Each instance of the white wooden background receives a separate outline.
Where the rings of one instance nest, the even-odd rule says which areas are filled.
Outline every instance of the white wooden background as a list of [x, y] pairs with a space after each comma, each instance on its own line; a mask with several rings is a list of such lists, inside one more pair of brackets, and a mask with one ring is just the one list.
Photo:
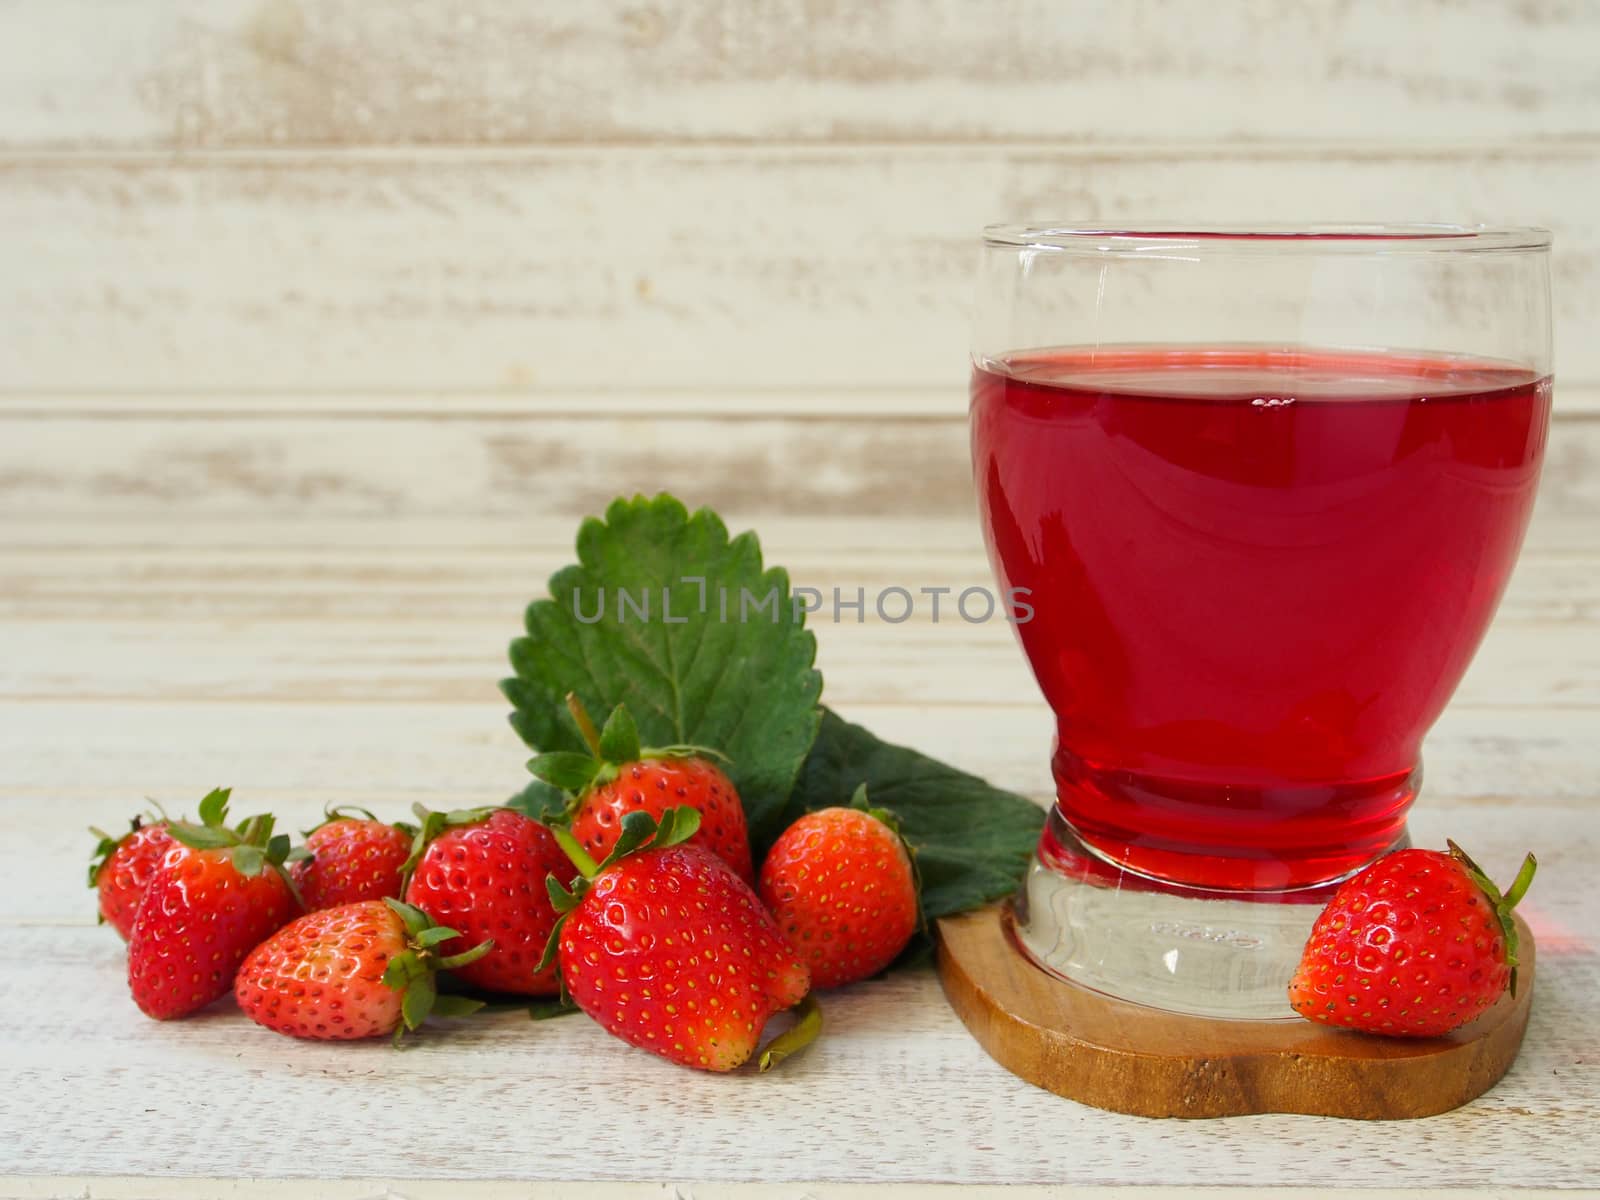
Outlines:
[[[1249, 3], [845, 0], [376, 4], [347, 0], [0, 0], [0, 880], [0, 1196], [179, 1194], [169, 1175], [195, 1176], [182, 1195], [239, 1195], [374, 1195], [386, 1180], [480, 1179], [475, 1195], [533, 1195], [536, 1181], [611, 1178], [626, 1195], [662, 1195], [658, 1181], [769, 1181], [772, 1197], [834, 1194], [817, 1181], [1159, 1185], [1534, 1188], [1600, 1185], [1600, 954], [1592, 879], [1600, 840], [1600, 335], [1600, 5], [1588, 0], [1259, 0]], [[1529, 912], [1541, 936], [1540, 993], [1521, 1062], [1493, 1094], [1446, 1118], [1369, 1128], [1287, 1116], [1179, 1125], [1101, 1114], [1029, 1089], [988, 1062], [944, 1007], [930, 975], [902, 976], [834, 999], [827, 1040], [772, 1079], [706, 1079], [654, 1063], [577, 1020], [533, 1028], [504, 1016], [413, 1048], [299, 1046], [252, 1029], [225, 1008], [183, 1025], [152, 1026], [123, 995], [118, 944], [79, 885], [88, 822], [112, 822], [150, 794], [180, 805], [223, 781], [301, 823], [330, 799], [401, 808], [497, 800], [520, 782], [522, 758], [494, 686], [523, 604], [568, 556], [575, 521], [617, 493], [667, 488], [760, 531], [769, 556], [812, 587], [985, 583], [965, 464], [965, 308], [977, 226], [1000, 218], [1142, 219], [1171, 217], [1489, 220], [1547, 224], [1556, 231], [1557, 417], [1537, 520], [1497, 626], [1430, 745], [1418, 838], [1469, 840], [1504, 871], [1528, 842], [1546, 863]], [[828, 699], [846, 715], [1043, 799], [1048, 721], [1004, 626], [819, 626]], [[588, 1104], [605, 1078], [628, 1098], [636, 1130], [554, 1137], [546, 1122]], [[431, 1122], [434, 1133], [397, 1142], [396, 1120]], [[396, 1182], [396, 1195], [467, 1194]], [[756, 1194], [688, 1185], [685, 1197]]]

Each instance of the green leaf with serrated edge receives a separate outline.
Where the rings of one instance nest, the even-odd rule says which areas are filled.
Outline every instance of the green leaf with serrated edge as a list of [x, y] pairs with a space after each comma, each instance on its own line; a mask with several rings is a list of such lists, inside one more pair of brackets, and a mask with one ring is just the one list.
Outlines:
[[565, 819], [569, 800], [560, 790], [538, 779], [533, 779], [520, 792], [506, 800], [506, 807], [530, 817], [547, 825]]
[[626, 706], [619, 704], [612, 711], [601, 732], [599, 742], [602, 759], [610, 763], [621, 764], [637, 760], [641, 752], [638, 730]]
[[969, 910], [1014, 893], [1036, 846], [1046, 812], [1025, 797], [996, 788], [979, 778], [904, 747], [885, 743], [862, 727], [848, 723], [824, 708], [821, 730], [796, 787], [797, 806], [806, 811], [834, 806], [865, 783], [873, 800], [897, 816], [902, 836], [915, 851], [922, 882], [922, 906], [929, 919]]
[[[550, 598], [533, 602], [525, 614], [526, 635], [511, 644], [513, 676], [501, 685], [515, 709], [511, 722], [526, 743], [539, 751], [582, 751], [585, 747], [563, 698], [572, 690], [593, 713], [625, 703], [644, 744], [706, 744], [727, 753], [755, 846], [764, 848], [782, 828], [787, 801], [817, 730], [821, 676], [813, 667], [815, 644], [795, 606], [785, 571], [763, 568], [759, 543], [749, 532], [731, 539], [721, 520], [708, 509], [689, 514], [675, 498], [616, 500], [602, 519], [585, 520], [577, 537], [578, 563], [560, 571], [549, 581]], [[650, 620], [637, 615], [648, 601]], [[606, 604], [596, 615], [602, 588]]]
[[530, 760], [527, 765], [529, 772], [539, 779], [560, 790], [576, 794], [588, 788], [601, 764], [590, 755], [566, 751], [558, 751], [540, 755]]

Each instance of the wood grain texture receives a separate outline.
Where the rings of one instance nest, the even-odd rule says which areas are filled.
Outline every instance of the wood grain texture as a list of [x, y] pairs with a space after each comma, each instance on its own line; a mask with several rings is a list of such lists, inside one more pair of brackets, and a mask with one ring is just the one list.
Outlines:
[[903, 0], [867, 5], [789, 0], [755, 6], [727, 0], [681, 3], [479, 0], [439, 7], [294, 0], [181, 0], [165, 4], [99, 4], [91, 0], [12, 0], [0, 44], [0, 147], [183, 149], [283, 145], [509, 144], [560, 141], [1043, 139], [1089, 142], [1151, 139], [1365, 140], [1375, 133], [1412, 140], [1559, 138], [1593, 133], [1600, 88], [1590, 52], [1600, 31], [1600, 12], [1584, 3], [1414, 3], [1401, 23], [1383, 5], [1260, 0], [1221, 6], [1101, 2], [1064, 6], [1025, 0], [970, 6], [955, 0]]
[[[184, 702], [218, 698], [289, 703], [333, 699], [426, 703], [479, 702], [504, 664], [505, 644], [520, 630], [521, 610], [571, 551], [530, 549], [496, 556], [376, 551], [360, 555], [126, 551], [111, 558], [61, 552], [0, 554], [11, 588], [0, 594], [0, 639], [27, 646], [25, 659], [48, 671], [0, 671], [0, 695], [35, 701]], [[1036, 690], [1008, 626], [998, 614], [980, 623], [959, 618], [955, 597], [968, 588], [994, 588], [980, 549], [928, 565], [906, 551], [871, 564], [771, 558], [789, 569], [795, 585], [818, 593], [823, 608], [812, 621], [833, 702], [1013, 707], [1034, 701]], [[1453, 700], [1454, 709], [1600, 709], [1600, 637], [1594, 633], [1593, 603], [1583, 598], [1600, 566], [1600, 557], [1531, 554], [1522, 562], [1498, 620]], [[876, 606], [898, 619], [905, 601], [891, 590], [902, 588], [913, 606], [908, 620], [884, 621]], [[926, 589], [945, 589], [937, 622]], [[842, 608], [860, 600], [862, 613]]]
[[[927, 1180], [1150, 1200], [1287, 1184], [1433, 1188], [1443, 1161], [1463, 1196], [1600, 1183], [1600, 1067], [1591, 1008], [1600, 983], [1595, 730], [1599, 413], [1600, 129], [1592, 4], [1417, 0], [1400, 22], [1383, 5], [1261, 0], [1226, 6], [817, 0], [376, 5], [347, 0], [0, 0], [0, 583], [0, 984], [0, 1002], [28, 1015], [0, 1027], [0, 1197], [596, 1197], [797, 1199], [945, 1194]], [[1547, 484], [1524, 564], [1474, 675], [1431, 739], [1417, 839], [1463, 838], [1500, 871], [1528, 844], [1545, 859], [1528, 911], [1542, 948], [1540, 991], [1522, 1058], [1502, 1086], [1454, 1114], [1347, 1136], [1305, 1116], [1163, 1126], [1071, 1105], [993, 1065], [946, 1007], [930, 972], [901, 975], [832, 997], [826, 1040], [771, 1079], [693, 1077], [631, 1051], [580, 1020], [537, 1026], [503, 1016], [424, 1040], [411, 1053], [284, 1044], [223, 1008], [185, 1026], [150, 1026], [125, 1000], [117, 939], [90, 926], [85, 824], [114, 821], [152, 794], [181, 807], [225, 781], [303, 829], [330, 799], [399, 810], [501, 799], [526, 778], [495, 684], [524, 603], [569, 556], [576, 517], [615, 493], [670, 486], [761, 532], [767, 556], [819, 587], [986, 582], [964, 467], [966, 309], [978, 225], [1001, 218], [1153, 218], [1177, 213], [1244, 220], [1294, 216], [1541, 221], [1557, 230], [1558, 414]], [[1004, 629], [819, 627], [831, 702], [872, 728], [1043, 800], [1050, 725]], [[640, 1114], [628, 1154], [541, 1132], [550, 1114], [590, 1104], [596, 1078], [612, 1079]], [[439, 1137], [366, 1140], [399, 1112], [428, 1114]]]
[[[1203, 1190], [1177, 1187], [1086, 1186], [1070, 1184], [991, 1187], [930, 1183], [681, 1184], [633, 1182], [519, 1182], [377, 1178], [355, 1181], [241, 1180], [218, 1177], [155, 1181], [126, 1177], [62, 1177], [16, 1176], [0, 1179], [0, 1200], [227, 1200], [480, 1200], [917, 1200], [960, 1196], [968, 1200], [1191, 1200], [1260, 1196], [1257, 1188], [1210, 1187]], [[1274, 1189], [1274, 1200], [1422, 1200], [1417, 1189], [1293, 1188]], [[1516, 1200], [1594, 1200], [1596, 1189], [1517, 1189]], [[1485, 1188], [1451, 1189], [1452, 1200], [1506, 1200], [1504, 1190]]]
[[[571, 519], [548, 517], [275, 518], [261, 512], [182, 520], [118, 512], [114, 501], [92, 516], [8, 520], [0, 529], [0, 862], [0, 954], [27, 968], [0, 973], [0, 1001], [31, 1013], [0, 1033], [0, 1174], [127, 1175], [217, 1171], [184, 1150], [196, 1139], [232, 1139], [251, 1176], [452, 1179], [471, 1167], [484, 1179], [556, 1180], [637, 1173], [703, 1181], [840, 1179], [903, 1182], [1249, 1185], [1312, 1177], [1383, 1186], [1434, 1184], [1439, 1155], [1451, 1158], [1457, 1186], [1497, 1187], [1510, 1169], [1527, 1186], [1584, 1186], [1600, 1173], [1600, 1151], [1584, 1133], [1600, 1116], [1600, 1066], [1587, 1013], [1600, 976], [1590, 865], [1599, 851], [1592, 708], [1452, 708], [1430, 742], [1427, 786], [1412, 829], [1428, 845], [1456, 835], [1503, 872], [1525, 844], [1540, 849], [1545, 865], [1526, 910], [1542, 949], [1539, 995], [1522, 1058], [1502, 1086], [1455, 1113], [1410, 1125], [1376, 1126], [1355, 1143], [1304, 1117], [1259, 1117], [1212, 1127], [1159, 1125], [1075, 1106], [1022, 1083], [991, 1062], [948, 1010], [929, 972], [898, 976], [829, 998], [829, 1030], [815, 1057], [796, 1059], [772, 1079], [713, 1080], [685, 1074], [630, 1050], [579, 1019], [536, 1027], [509, 1016], [432, 1036], [411, 1052], [290, 1044], [250, 1027], [225, 1007], [183, 1026], [151, 1026], [125, 1001], [116, 936], [92, 925], [92, 896], [80, 885], [90, 823], [115, 821], [151, 794], [181, 809], [221, 781], [303, 829], [327, 801], [363, 802], [382, 812], [499, 799], [522, 782], [524, 757], [492, 686], [523, 603], [570, 553]], [[1000, 657], [926, 680], [925, 694], [903, 698], [895, 676], [941, 648], [896, 656], [890, 630], [868, 626], [822, 646], [830, 694], [848, 718], [1037, 797], [1046, 794], [1049, 716], [1031, 694], [990, 706], [961, 701]], [[757, 523], [769, 556], [821, 581], [877, 580], [904, 570], [952, 580], [983, 567], [972, 521], [728, 515], [736, 527]], [[618, 1080], [640, 1112], [638, 1145], [668, 1149], [620, 1159], [571, 1143], [503, 1136], [567, 1105], [584, 1105], [599, 1076]], [[428, 1112], [454, 1139], [363, 1152], [358, 1133], [397, 1108]], [[1528, 611], [1569, 611], [1581, 637], [1583, 561], [1550, 551], [1555, 583], [1528, 576]], [[957, 632], [1009, 647], [1009, 632], [998, 626]], [[273, 1115], [243, 1118], [243, 1095]]]
[[1560, 376], [1568, 384], [1600, 385], [1600, 344], [1590, 329], [1600, 302], [1600, 213], [1591, 202], [1598, 173], [1592, 147], [1522, 143], [1498, 148], [1171, 147], [1125, 152], [1038, 147], [668, 148], [251, 155], [139, 156], [113, 161], [42, 157], [0, 160], [0, 223], [30, 234], [0, 241], [0, 391], [473, 391], [566, 389], [847, 390], [960, 387], [966, 375], [967, 319], [978, 227], [999, 217], [1110, 220], [1179, 212], [1247, 221], [1310, 213], [1546, 223], [1559, 232], [1554, 279]]
[[1479, 1018], [1443, 1037], [1412, 1040], [1363, 1036], [1298, 1020], [1245, 1022], [1186, 1017], [1119, 1000], [1051, 977], [1032, 963], [1017, 945], [1010, 906], [996, 905], [939, 921], [939, 977], [954, 1010], [990, 1056], [1017, 1075], [1049, 1091], [1108, 1110], [1152, 1117], [1215, 1118], [1264, 1113], [1294, 1113], [1368, 1120], [1416, 1119], [1450, 1111], [1480, 1096], [1502, 1078], [1517, 1055], [1531, 1011], [1536, 973], [1535, 940], [1519, 919], [1519, 993], [1505, 995]]
[[[130, 400], [116, 414], [55, 412], [50, 405], [0, 412], [0, 511], [37, 518], [80, 517], [106, 512], [153, 517], [166, 514], [191, 522], [263, 515], [322, 520], [343, 517], [575, 518], [600, 510], [617, 494], [666, 490], [724, 512], [840, 518], [855, 513], [961, 521], [966, 545], [977, 544], [966, 406], [961, 392], [939, 393], [927, 415], [766, 414], [757, 394], [741, 419], [683, 414], [474, 413], [465, 399], [457, 412], [284, 413], [249, 402], [179, 414]], [[1600, 421], [1587, 414], [1553, 423], [1540, 486], [1536, 524], [1589, 521], [1600, 514]], [[1535, 529], [1530, 545], [1553, 546], [1556, 533]], [[1600, 552], [1600, 520], [1582, 545]]]
[[[41, 965], [0, 977], [0, 1000], [29, 1007], [30, 1020], [0, 1029], [5, 1088], [0, 1103], [10, 1136], [0, 1146], [0, 1171], [24, 1174], [46, 1162], [63, 1174], [216, 1173], [189, 1149], [221, 1138], [252, 1177], [304, 1178], [335, 1170], [345, 1176], [452, 1178], [464, 1173], [499, 1179], [625, 1178], [640, 1172], [708, 1181], [828, 1179], [1039, 1183], [1228, 1184], [1316, 1176], [1352, 1184], [1425, 1185], [1437, 1180], [1437, 1154], [1449, 1154], [1457, 1186], [1490, 1186], [1514, 1162], [1520, 1184], [1583, 1186], [1599, 1165], [1590, 1137], [1596, 1069], [1578, 1034], [1555, 1023], [1600, 982], [1594, 958], [1568, 960], [1561, 985], [1541, 990], [1523, 1054], [1506, 1083], [1473, 1105], [1431, 1121], [1375, 1125], [1353, 1140], [1309, 1118], [1261, 1117], [1224, 1125], [1154, 1123], [1073, 1105], [1016, 1079], [988, 1059], [945, 1004], [931, 971], [899, 975], [828, 998], [828, 1036], [772, 1076], [705, 1077], [641, 1055], [580, 1017], [535, 1025], [513, 1013], [439, 1029], [400, 1056], [381, 1043], [336, 1046], [286, 1041], [249, 1024], [225, 1004], [191, 1021], [153, 1025], [120, 996], [122, 951], [106, 929], [57, 927], [0, 933], [0, 949]], [[591, 1102], [597, 1077], [626, 1089], [637, 1146], [670, 1148], [624, 1156], [601, 1153], [585, 1138], [540, 1138], [521, 1130], [551, 1112], [579, 1110]], [[397, 1111], [426, 1112], [451, 1143], [370, 1138], [372, 1127]], [[57, 999], [42, 1012], [32, 999], [42, 993]]]

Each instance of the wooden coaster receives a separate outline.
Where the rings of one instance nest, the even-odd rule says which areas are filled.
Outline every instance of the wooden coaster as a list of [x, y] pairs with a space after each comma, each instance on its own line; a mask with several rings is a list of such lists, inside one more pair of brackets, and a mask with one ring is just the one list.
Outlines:
[[1215, 1117], [1274, 1112], [1370, 1119], [1415, 1118], [1448, 1111], [1478, 1096], [1500, 1079], [1516, 1057], [1528, 1019], [1534, 982], [1534, 940], [1518, 917], [1520, 964], [1517, 997], [1505, 996], [1479, 1019], [1444, 1037], [1429, 1039], [1388, 1038], [1340, 1031], [1303, 1021], [1231, 1021], [1179, 1015], [1125, 1002], [1056, 979], [1029, 961], [1014, 942], [1009, 904], [939, 921], [939, 971], [948, 1000], [974, 1037], [994, 1059], [1021, 1078], [1071, 1099], [1109, 1110], [1152, 1117]]

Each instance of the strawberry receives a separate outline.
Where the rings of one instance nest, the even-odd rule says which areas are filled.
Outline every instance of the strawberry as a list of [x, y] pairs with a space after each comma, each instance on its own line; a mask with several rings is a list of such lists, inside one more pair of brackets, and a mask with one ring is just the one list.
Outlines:
[[573, 833], [592, 860], [604, 859], [618, 840], [622, 820], [628, 812], [643, 811], [659, 821], [668, 808], [687, 806], [700, 813], [701, 823], [695, 842], [723, 858], [746, 883], [755, 883], [745, 815], [739, 795], [726, 774], [709, 760], [717, 752], [691, 745], [642, 750], [636, 726], [626, 708], [618, 704], [599, 733], [576, 694], [568, 694], [567, 705], [591, 753], [556, 752], [540, 755], [527, 764], [532, 774], [572, 795], [568, 815]]
[[1504, 896], [1465, 853], [1451, 841], [1449, 853], [1411, 848], [1387, 855], [1339, 887], [1317, 920], [1288, 993], [1291, 1004], [1301, 1016], [1321, 1023], [1394, 1036], [1430, 1037], [1444, 1034], [1482, 1014], [1509, 987], [1515, 993], [1517, 937], [1512, 911], [1532, 883], [1537, 861], [1529, 853], [1510, 890]]
[[560, 989], [553, 969], [540, 967], [540, 957], [557, 919], [544, 882], [549, 873], [573, 874], [569, 862], [546, 825], [505, 807], [440, 813], [419, 812], [422, 823], [408, 867], [412, 872], [403, 898], [433, 920], [459, 930], [463, 941], [439, 947], [442, 954], [458, 955], [472, 944], [493, 938], [494, 951], [456, 971], [459, 978], [475, 986], [496, 991], [528, 995], [555, 995]]
[[459, 936], [456, 930], [434, 924], [418, 909], [389, 898], [356, 902], [313, 911], [289, 924], [252, 950], [237, 973], [234, 989], [239, 1008], [259, 1025], [290, 1036], [321, 1040], [348, 1040], [393, 1034], [397, 1041], [404, 1030], [414, 1030], [429, 1015], [464, 1016], [482, 1007], [482, 1001], [436, 993], [435, 972], [465, 966], [493, 950], [489, 940], [455, 957], [441, 957], [436, 947]]
[[309, 911], [367, 900], [398, 899], [402, 891], [404, 866], [409, 859], [416, 830], [413, 826], [384, 824], [365, 809], [335, 807], [327, 810], [327, 821], [307, 833], [304, 851], [293, 852], [290, 872]]
[[553, 874], [548, 881], [553, 903], [564, 913], [546, 951], [546, 962], [559, 960], [563, 985], [574, 1002], [613, 1035], [682, 1065], [714, 1071], [733, 1071], [751, 1056], [771, 1015], [806, 1001], [794, 1027], [774, 1041], [762, 1058], [762, 1070], [814, 1040], [822, 1021], [809, 992], [809, 974], [752, 891], [724, 860], [690, 841], [698, 826], [698, 814], [689, 807], [669, 809], [659, 824], [646, 812], [629, 812], [611, 854], [597, 866], [566, 830], [557, 833], [582, 874], [569, 892]]
[[789, 826], [775, 842], [760, 870], [760, 895], [786, 937], [808, 963], [814, 988], [827, 989], [870, 977], [887, 967], [903, 950], [919, 926], [918, 886], [913, 862], [890, 814], [880, 809], [866, 809], [864, 787], [858, 790], [853, 808], [832, 807], [806, 814]]
[[230, 990], [239, 964], [254, 947], [295, 916], [299, 904], [282, 866], [290, 845], [288, 836], [272, 834], [273, 818], [265, 815], [250, 818], [235, 829], [224, 825], [230, 790], [217, 788], [200, 803], [201, 824], [169, 823], [172, 841], [142, 898], [129, 938], [128, 975], [133, 998], [146, 1014], [159, 1020], [180, 1017], [204, 1007]]
[[139, 816], [131, 821], [130, 831], [116, 839], [98, 829], [90, 828], [100, 839], [89, 869], [89, 886], [98, 890], [99, 921], [110, 923], [125, 940], [130, 936], [139, 903], [150, 881], [172, 841], [166, 819], [145, 824]]

